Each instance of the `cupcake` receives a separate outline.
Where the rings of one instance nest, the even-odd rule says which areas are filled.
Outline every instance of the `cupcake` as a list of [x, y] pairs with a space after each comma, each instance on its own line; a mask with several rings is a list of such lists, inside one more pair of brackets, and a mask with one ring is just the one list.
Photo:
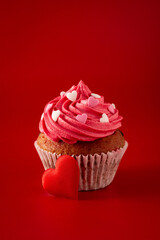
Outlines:
[[122, 157], [127, 148], [128, 144], [125, 140], [123, 134], [120, 130], [122, 118], [114, 104], [104, 102], [104, 97], [100, 95], [91, 92], [91, 90], [85, 85], [83, 81], [80, 81], [77, 86], [73, 86], [66, 92], [61, 92], [59, 96], [51, 101], [45, 106], [44, 111], [41, 117], [39, 125], [40, 134], [35, 142], [35, 146], [45, 170], [49, 168], [55, 168], [57, 158], [62, 155], [69, 155], [75, 158], [80, 168], [80, 172], [79, 191], [95, 190], [105, 187], [111, 183], [114, 177]]

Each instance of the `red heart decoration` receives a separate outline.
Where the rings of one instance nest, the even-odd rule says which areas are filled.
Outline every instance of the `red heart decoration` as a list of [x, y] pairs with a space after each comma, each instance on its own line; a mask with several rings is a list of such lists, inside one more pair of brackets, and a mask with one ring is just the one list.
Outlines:
[[49, 193], [59, 197], [62, 197], [74, 199], [78, 199], [78, 193], [79, 181], [80, 173], [78, 164], [76, 160], [72, 157], [68, 155], [63, 155], [57, 159], [56, 165], [56, 169], [51, 168], [46, 170], [43, 175], [42, 178], [42, 184], [44, 189]]

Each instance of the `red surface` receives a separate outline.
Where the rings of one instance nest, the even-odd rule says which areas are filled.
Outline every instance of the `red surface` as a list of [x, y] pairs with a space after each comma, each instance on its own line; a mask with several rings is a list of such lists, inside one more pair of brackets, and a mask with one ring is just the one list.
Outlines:
[[[160, 207], [160, 172], [159, 141], [160, 128], [159, 93], [159, 41], [159, 1], [122, 1], [118, 2], [108, 1], [81, 1], [77, 2], [65, 1], [52, 4], [38, 1], [3, 1], [0, 8], [0, 42], [0, 58], [1, 136], [0, 140], [1, 152], [1, 165], [0, 231], [1, 239], [124, 239], [160, 239], [159, 225]], [[104, 95], [106, 101], [114, 102], [124, 117], [122, 129], [129, 143], [129, 147], [121, 163], [114, 181], [108, 188], [94, 192], [80, 192], [78, 201], [54, 198], [46, 194], [41, 185], [41, 179], [43, 172], [43, 167], [34, 148], [33, 143], [38, 135], [38, 123], [45, 103], [58, 95], [60, 91], [67, 90], [72, 84], [77, 84], [81, 78], [94, 92]]]

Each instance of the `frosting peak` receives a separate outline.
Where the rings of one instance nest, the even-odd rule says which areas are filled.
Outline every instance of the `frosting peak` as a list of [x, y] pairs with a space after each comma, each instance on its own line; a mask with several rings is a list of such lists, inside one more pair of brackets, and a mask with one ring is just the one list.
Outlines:
[[45, 107], [39, 125], [40, 132], [44, 133], [52, 140], [57, 142], [61, 140], [68, 143], [73, 144], [79, 141], [93, 141], [99, 138], [105, 137], [114, 133], [114, 131], [120, 127], [122, 118], [118, 113], [118, 110], [116, 109], [114, 104], [104, 103], [104, 97], [97, 94], [91, 92], [89, 88], [88, 88], [81, 79], [77, 86], [73, 86], [66, 92], [61, 92], [59, 97], [56, 98], [49, 102]]

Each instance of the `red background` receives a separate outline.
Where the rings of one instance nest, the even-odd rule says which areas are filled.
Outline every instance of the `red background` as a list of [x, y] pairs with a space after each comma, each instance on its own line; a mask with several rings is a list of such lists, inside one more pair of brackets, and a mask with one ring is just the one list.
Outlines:
[[[160, 239], [160, 219], [160, 176], [159, 141], [160, 128], [159, 93], [159, 40], [159, 1], [73, 1], [56, 1], [51, 4], [45, 1], [5, 1], [0, 8], [0, 58], [1, 136], [0, 140], [1, 152], [1, 165], [0, 230], [1, 239], [141, 239]], [[94, 92], [104, 95], [106, 101], [115, 103], [120, 112], [124, 117], [122, 130], [126, 139], [129, 143], [129, 147], [121, 163], [114, 181], [108, 188], [97, 191], [79, 193], [79, 200], [77, 201], [55, 198], [47, 195], [41, 187], [41, 177], [44, 170], [33, 145], [38, 135], [38, 123], [45, 104], [58, 95], [60, 91], [69, 89], [73, 84], [77, 84], [81, 78]]]

